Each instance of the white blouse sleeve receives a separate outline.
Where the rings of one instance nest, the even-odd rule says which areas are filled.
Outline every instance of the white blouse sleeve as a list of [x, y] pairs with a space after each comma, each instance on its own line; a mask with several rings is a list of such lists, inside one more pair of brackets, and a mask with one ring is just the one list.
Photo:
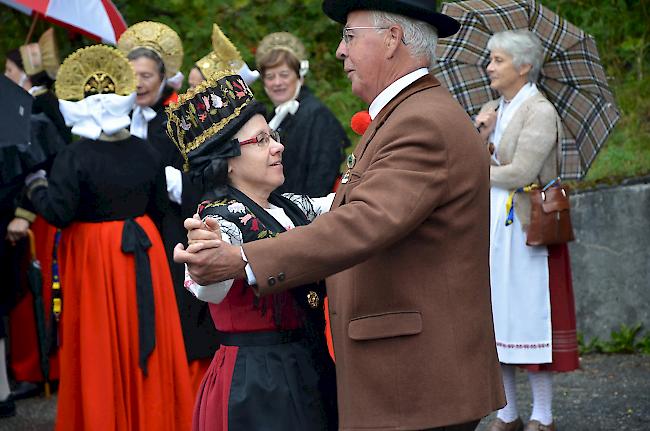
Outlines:
[[[194, 294], [194, 296], [203, 301], [217, 304], [223, 301], [233, 284], [233, 279], [223, 281], [203, 286], [192, 280], [188, 270], [187, 265], [185, 265], [185, 276], [184, 285], [187, 290]], [[214, 216], [218, 219], [221, 229], [222, 240], [233, 245], [242, 245], [242, 233], [236, 225], [220, 217]]]
[[299, 195], [291, 193], [284, 193], [283, 196], [290, 200], [300, 208], [307, 217], [309, 221], [313, 221], [317, 216], [327, 212], [329, 212], [335, 196], [335, 193], [331, 193], [324, 197], [316, 198], [311, 198], [305, 195]]

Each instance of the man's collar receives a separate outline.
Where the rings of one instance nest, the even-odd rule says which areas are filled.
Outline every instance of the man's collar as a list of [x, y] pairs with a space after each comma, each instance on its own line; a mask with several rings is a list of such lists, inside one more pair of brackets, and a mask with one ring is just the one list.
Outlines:
[[427, 68], [420, 68], [400, 78], [391, 84], [378, 95], [369, 106], [369, 113], [372, 120], [374, 120], [381, 110], [395, 97], [404, 89], [417, 80], [429, 73]]

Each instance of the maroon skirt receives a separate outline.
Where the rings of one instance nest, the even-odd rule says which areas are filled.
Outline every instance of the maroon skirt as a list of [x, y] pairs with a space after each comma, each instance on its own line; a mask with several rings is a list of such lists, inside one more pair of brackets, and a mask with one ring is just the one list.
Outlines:
[[551, 312], [552, 336], [552, 362], [543, 364], [533, 364], [519, 365], [525, 369], [531, 371], [544, 371], [565, 372], [572, 371], [579, 368], [579, 359], [576, 329], [575, 306], [573, 292], [569, 250], [566, 244], [548, 246], [549, 254], [548, 260], [549, 270], [549, 281]]

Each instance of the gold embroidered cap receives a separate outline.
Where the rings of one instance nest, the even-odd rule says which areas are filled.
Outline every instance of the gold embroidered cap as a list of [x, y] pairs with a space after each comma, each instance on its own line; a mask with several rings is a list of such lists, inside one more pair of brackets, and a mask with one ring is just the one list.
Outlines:
[[156, 53], [161, 59], [165, 66], [166, 77], [169, 78], [175, 75], [179, 71], [182, 64], [183, 56], [183, 52], [182, 41], [176, 32], [168, 26], [161, 23], [148, 21], [144, 21], [133, 25], [126, 30], [119, 38], [117, 46], [120, 51], [127, 55], [136, 48], [146, 48]]
[[238, 70], [245, 64], [239, 51], [229, 39], [222, 31], [217, 24], [213, 24], [212, 41], [213, 50], [195, 63], [205, 78], [209, 77], [215, 73], [227, 69]]
[[259, 70], [262, 61], [271, 51], [279, 49], [287, 51], [296, 57], [299, 62], [307, 61], [307, 54], [304, 46], [298, 38], [292, 34], [287, 32], [274, 32], [264, 37], [258, 46], [256, 53], [256, 63]]
[[51, 79], [56, 79], [57, 74], [60, 64], [60, 60], [58, 50], [56, 43], [54, 29], [50, 28], [42, 34], [37, 43], [32, 43], [21, 46], [19, 49], [25, 73], [30, 76], [45, 71]]
[[256, 101], [250, 88], [241, 77], [231, 70], [225, 70], [213, 74], [203, 82], [179, 96], [178, 102], [172, 102], [166, 109], [167, 119], [167, 134], [177, 147], [185, 161], [184, 170], [200, 177], [205, 169], [209, 167], [213, 159], [234, 157], [240, 155], [239, 144], [233, 137], [237, 132], [253, 115], [266, 113], [264, 107], [260, 102]]
[[116, 49], [105, 45], [93, 45], [76, 51], [66, 58], [59, 70], [58, 78], [55, 84], [55, 92], [58, 98], [71, 101], [78, 101], [95, 94], [102, 94], [113, 93], [124, 96], [131, 94], [136, 91], [136, 77], [134, 71], [125, 55]]

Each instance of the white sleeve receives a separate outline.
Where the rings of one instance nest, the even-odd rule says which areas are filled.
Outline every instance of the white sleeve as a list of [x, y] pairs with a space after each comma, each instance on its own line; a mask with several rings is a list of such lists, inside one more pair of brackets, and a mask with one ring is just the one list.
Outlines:
[[[185, 276], [184, 287], [195, 295], [194, 296], [203, 301], [218, 304], [226, 297], [234, 281], [233, 279], [223, 281], [203, 286], [192, 280], [185, 264]], [[218, 219], [221, 229], [222, 240], [233, 245], [241, 245], [242, 241], [241, 231], [233, 223], [219, 217], [214, 217]]]
[[165, 169], [166, 183], [169, 200], [180, 205], [182, 202], [182, 176], [181, 171], [171, 166], [166, 166]]
[[329, 212], [335, 196], [335, 193], [331, 193], [324, 197], [314, 198], [310, 198], [309, 196], [290, 193], [284, 193], [283, 196], [290, 200], [300, 208], [309, 221], [313, 221], [317, 216], [327, 212]]
[[335, 193], [331, 193], [326, 196], [318, 198], [311, 198], [312, 204], [317, 215], [320, 215], [330, 211], [335, 195]]

